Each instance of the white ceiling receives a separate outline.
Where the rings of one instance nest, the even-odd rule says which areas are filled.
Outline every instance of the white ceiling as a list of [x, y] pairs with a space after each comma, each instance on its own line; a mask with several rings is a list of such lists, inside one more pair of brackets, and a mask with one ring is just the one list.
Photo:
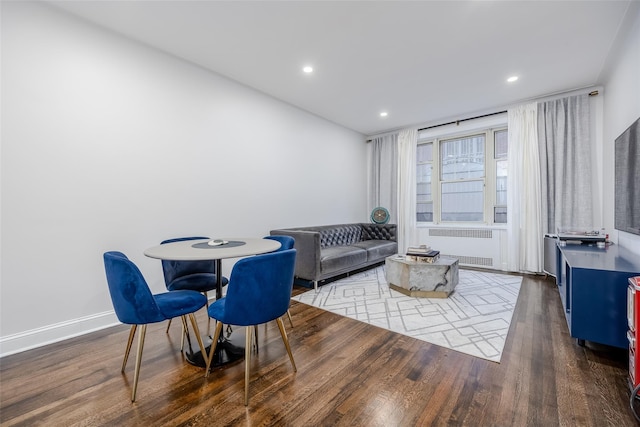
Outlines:
[[[341, 1], [145, 1], [50, 1], [57, 6], [124, 35], [177, 56], [341, 125], [367, 135], [418, 124], [432, 123], [495, 110], [526, 99], [600, 84], [607, 57], [632, 1]], [[310, 75], [302, 73], [302, 66], [311, 64], [315, 71]], [[517, 83], [507, 84], [506, 78], [512, 75], [521, 76]], [[381, 111], [389, 111], [386, 119], [379, 116]]]

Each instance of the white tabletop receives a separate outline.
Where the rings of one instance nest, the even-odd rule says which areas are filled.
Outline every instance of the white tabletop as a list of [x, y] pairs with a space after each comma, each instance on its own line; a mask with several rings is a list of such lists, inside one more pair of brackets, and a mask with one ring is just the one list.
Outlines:
[[[182, 241], [164, 244], [152, 247], [144, 251], [145, 255], [151, 258], [180, 261], [209, 260], [242, 257], [265, 253], [272, 252], [280, 248], [281, 244], [277, 241], [269, 239], [255, 238], [224, 238], [224, 240], [234, 244], [237, 242], [245, 243], [237, 246], [230, 245], [211, 246], [205, 245], [211, 239], [192, 240]], [[200, 247], [193, 247], [197, 245]]]

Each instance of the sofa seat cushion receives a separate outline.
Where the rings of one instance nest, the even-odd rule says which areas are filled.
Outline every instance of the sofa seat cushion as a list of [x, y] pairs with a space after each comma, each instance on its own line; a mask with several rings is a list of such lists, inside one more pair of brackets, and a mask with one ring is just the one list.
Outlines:
[[367, 251], [362, 248], [354, 246], [329, 246], [331, 247], [322, 248], [320, 258], [321, 270], [323, 274], [330, 272], [344, 270], [367, 261]]
[[361, 248], [367, 251], [367, 262], [380, 259], [388, 257], [396, 254], [398, 249], [397, 243], [396, 241], [382, 240], [365, 240], [360, 242], [354, 243], [353, 246]]

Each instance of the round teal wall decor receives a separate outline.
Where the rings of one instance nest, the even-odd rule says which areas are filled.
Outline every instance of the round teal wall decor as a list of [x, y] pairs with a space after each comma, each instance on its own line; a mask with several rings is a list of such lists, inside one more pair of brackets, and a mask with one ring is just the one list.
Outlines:
[[378, 224], [385, 224], [389, 221], [390, 217], [390, 215], [387, 209], [383, 207], [377, 207], [372, 210], [371, 217], [370, 217], [372, 222]]

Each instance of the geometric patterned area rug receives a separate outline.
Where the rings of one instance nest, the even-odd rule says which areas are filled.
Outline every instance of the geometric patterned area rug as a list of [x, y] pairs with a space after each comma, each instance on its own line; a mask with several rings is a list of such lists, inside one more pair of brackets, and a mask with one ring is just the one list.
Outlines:
[[458, 285], [448, 298], [421, 298], [407, 296], [389, 288], [386, 281], [384, 265], [320, 286], [317, 292], [312, 289], [291, 299], [401, 334], [467, 354], [499, 363], [520, 289], [522, 277], [511, 275], [460, 269]]

